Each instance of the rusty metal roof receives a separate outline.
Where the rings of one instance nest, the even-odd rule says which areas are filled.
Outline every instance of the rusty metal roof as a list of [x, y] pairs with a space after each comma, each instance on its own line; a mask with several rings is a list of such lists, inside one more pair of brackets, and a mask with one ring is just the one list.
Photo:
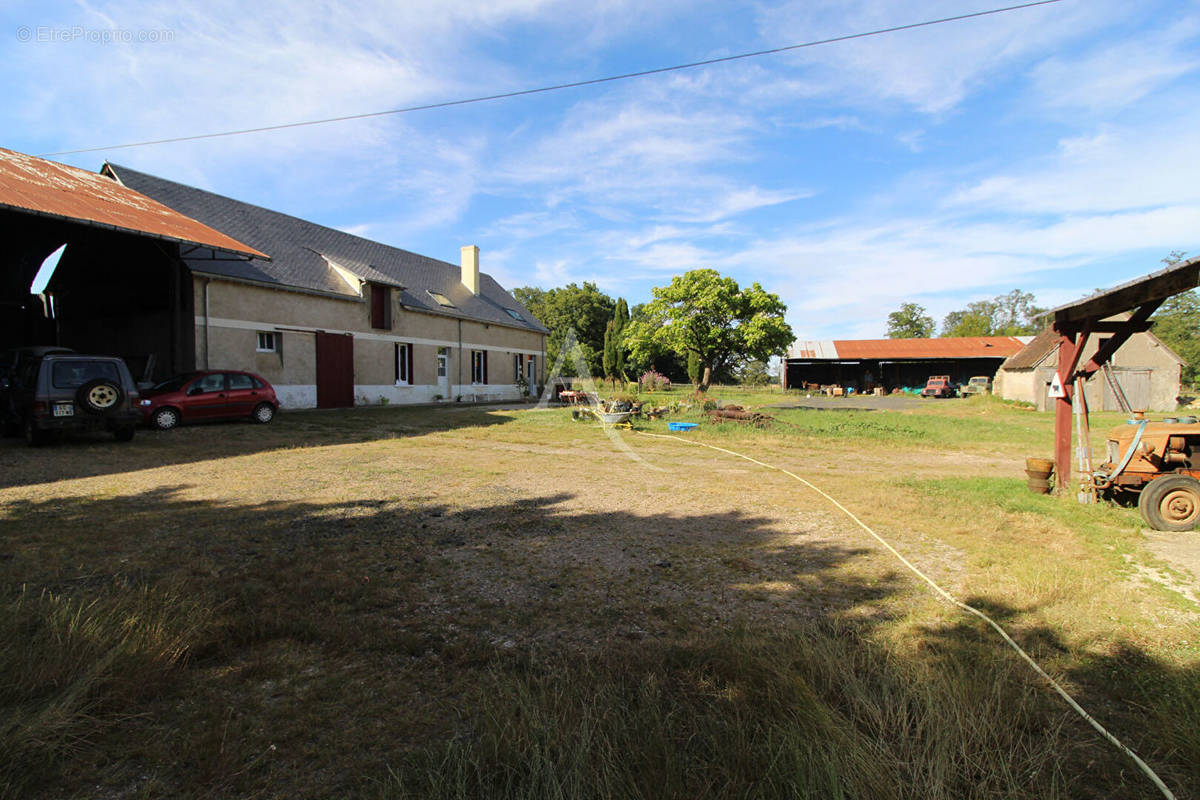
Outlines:
[[1003, 336], [999, 337], [963, 337], [920, 339], [837, 340], [819, 342], [796, 342], [788, 353], [788, 358], [819, 360], [926, 360], [931, 359], [1008, 358], [1022, 349], [1030, 337]]
[[88, 225], [152, 236], [176, 242], [213, 248], [227, 252], [270, 260], [268, 255], [172, 209], [106, 176], [0, 147], [0, 207], [77, 222]]

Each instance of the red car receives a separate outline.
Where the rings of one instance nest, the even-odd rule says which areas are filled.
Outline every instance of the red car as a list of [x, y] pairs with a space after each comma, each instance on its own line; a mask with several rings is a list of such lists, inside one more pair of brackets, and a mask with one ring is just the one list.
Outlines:
[[270, 423], [279, 405], [274, 389], [266, 380], [253, 373], [233, 371], [202, 371], [179, 375], [141, 392], [141, 404], [144, 422], [162, 430], [172, 429], [181, 423], [202, 420], [247, 418], [257, 423]]

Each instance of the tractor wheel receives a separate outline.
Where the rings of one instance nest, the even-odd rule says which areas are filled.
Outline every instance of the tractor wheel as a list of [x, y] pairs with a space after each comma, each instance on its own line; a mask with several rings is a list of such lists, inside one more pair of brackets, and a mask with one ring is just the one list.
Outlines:
[[1166, 531], [1186, 531], [1195, 529], [1200, 517], [1200, 481], [1184, 475], [1169, 475], [1151, 481], [1142, 491], [1142, 495], [1139, 499], [1139, 509], [1143, 517], [1153, 529]]

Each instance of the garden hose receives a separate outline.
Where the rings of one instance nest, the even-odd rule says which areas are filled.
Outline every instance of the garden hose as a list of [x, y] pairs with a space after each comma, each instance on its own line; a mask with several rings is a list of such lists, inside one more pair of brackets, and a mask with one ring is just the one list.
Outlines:
[[913, 573], [932, 588], [937, 594], [950, 603], [984, 621], [1042, 678], [1063, 698], [1065, 702], [1107, 740], [1130, 758], [1168, 800], [1176, 800], [1175, 796], [1149, 765], [1094, 718], [1055, 680], [1040, 667], [1032, 658], [1001, 626], [985, 613], [957, 599], [926, 575], [853, 513], [830, 495], [812, 483], [790, 471], [758, 460], [737, 452], [702, 442], [675, 436], [634, 431], [641, 436], [674, 440], [687, 444], [701, 446], [743, 459], [767, 469], [780, 472], [801, 483], [826, 499], [876, 540]]

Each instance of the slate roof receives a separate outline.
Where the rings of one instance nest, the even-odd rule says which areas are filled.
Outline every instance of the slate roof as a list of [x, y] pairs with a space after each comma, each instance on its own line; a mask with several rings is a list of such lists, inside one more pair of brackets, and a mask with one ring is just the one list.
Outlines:
[[[461, 267], [277, 212], [107, 162], [103, 171], [115, 176], [122, 184], [268, 253], [270, 261], [223, 258], [220, 254], [184, 255], [189, 268], [196, 272], [253, 281], [282, 288], [296, 288], [352, 298], [360, 295], [330, 266], [330, 262], [363, 279], [398, 286], [402, 306], [419, 311], [546, 333], [547, 329], [494, 279], [480, 273], [480, 293], [477, 297], [461, 283]], [[429, 294], [432, 290], [446, 296], [456, 308], [444, 308]], [[512, 318], [504, 309], [512, 308], [522, 316], [523, 322]]]
[[797, 342], [789, 349], [788, 358], [819, 360], [907, 360], [989, 358], [1006, 358], [1015, 354], [1029, 341], [1029, 337], [961, 337], [916, 339], [838, 340], [811, 342]]
[[90, 226], [136, 233], [188, 245], [202, 245], [245, 255], [266, 256], [251, 247], [103, 175], [0, 147], [0, 208], [70, 221]]

